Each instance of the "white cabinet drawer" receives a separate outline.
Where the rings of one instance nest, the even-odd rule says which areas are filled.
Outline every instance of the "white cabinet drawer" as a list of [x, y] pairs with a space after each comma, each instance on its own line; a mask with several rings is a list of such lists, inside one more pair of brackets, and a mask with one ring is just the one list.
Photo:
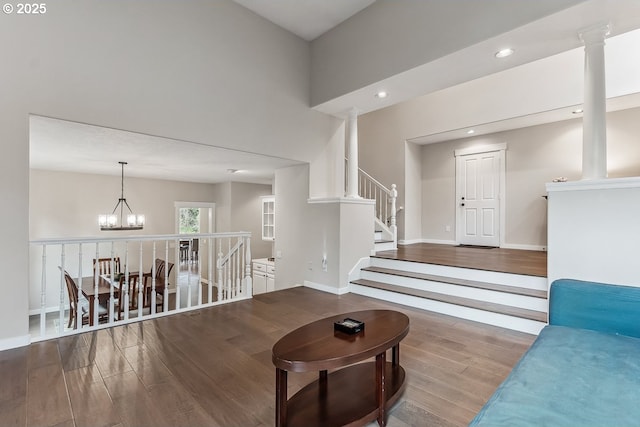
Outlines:
[[266, 268], [267, 273], [274, 274], [275, 274], [275, 266], [269, 265], [267, 265]]
[[257, 263], [253, 263], [253, 270], [256, 271], [265, 272], [267, 271], [267, 267], [265, 264]]

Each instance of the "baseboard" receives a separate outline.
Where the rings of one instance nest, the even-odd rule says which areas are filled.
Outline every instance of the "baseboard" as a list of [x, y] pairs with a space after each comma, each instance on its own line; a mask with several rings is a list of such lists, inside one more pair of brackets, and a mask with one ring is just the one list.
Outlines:
[[304, 286], [317, 290], [337, 295], [342, 295], [350, 292], [348, 287], [338, 288], [305, 280], [304, 282]]
[[[45, 308], [45, 313], [59, 312], [59, 306], [53, 306]], [[36, 309], [30, 309], [29, 312], [29, 316], [40, 315], [42, 309], [38, 308]], [[65, 311], [69, 310], [69, 306], [65, 304]]]
[[421, 243], [424, 241], [421, 239], [405, 239], [403, 240], [398, 240], [397, 243], [399, 245], [407, 245]]
[[441, 245], [457, 245], [457, 242], [454, 240], [450, 240], [432, 239], [420, 239], [419, 243], [443, 244]]
[[538, 245], [516, 244], [510, 244], [506, 243], [501, 246], [501, 248], [510, 249], [524, 250], [541, 251], [545, 251], [547, 250], [546, 246]]
[[[428, 239], [413, 239], [409, 240], [402, 240], [398, 241], [398, 245], [404, 245], [420, 243], [442, 244], [445, 245], [457, 245], [458, 243], [454, 240]], [[546, 246], [540, 245], [516, 244], [504, 243], [500, 248], [511, 249], [526, 250], [541, 251], [545, 251], [547, 250]]]
[[2, 351], [20, 347], [26, 346], [30, 344], [30, 335], [23, 335], [25, 336], [11, 337], [13, 338], [0, 339], [0, 351]]

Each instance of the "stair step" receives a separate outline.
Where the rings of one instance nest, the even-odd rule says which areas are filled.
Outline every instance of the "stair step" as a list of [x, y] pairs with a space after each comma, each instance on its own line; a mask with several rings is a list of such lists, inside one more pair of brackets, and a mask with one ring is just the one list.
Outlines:
[[400, 286], [364, 279], [359, 279], [350, 282], [357, 285], [418, 297], [455, 305], [516, 317], [541, 322], [547, 322], [547, 314], [543, 312], [514, 307], [483, 301], [476, 300], [416, 289]]
[[543, 290], [512, 286], [463, 279], [408, 271], [373, 266], [361, 269], [364, 271], [410, 278], [425, 280], [456, 285], [507, 293], [545, 299], [547, 298], [547, 292]]
[[375, 242], [376, 243], [393, 243], [393, 240], [380, 239], [376, 239]]

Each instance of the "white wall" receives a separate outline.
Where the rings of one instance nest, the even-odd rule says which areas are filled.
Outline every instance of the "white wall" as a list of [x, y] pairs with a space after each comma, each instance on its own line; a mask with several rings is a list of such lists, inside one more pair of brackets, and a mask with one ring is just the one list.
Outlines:
[[229, 231], [247, 231], [252, 233], [251, 246], [252, 259], [271, 257], [273, 250], [273, 243], [268, 241], [263, 241], [261, 237], [262, 214], [261, 216], [262, 200], [260, 196], [273, 195], [272, 185], [253, 184], [233, 182], [231, 185], [231, 219]]
[[2, 50], [0, 113], [0, 141], [4, 150], [0, 162], [0, 191], [8, 209], [3, 210], [0, 231], [5, 241], [0, 252], [0, 268], [6, 272], [0, 304], [0, 348], [27, 342], [27, 294], [25, 286], [15, 286], [28, 278], [29, 198], [28, 116], [34, 114], [289, 158], [302, 161], [316, 161], [342, 122], [309, 109], [309, 79], [310, 55], [307, 43], [229, 0], [177, 2], [74, 0], [60, 0], [48, 5], [46, 15], [34, 17], [0, 14], [0, 40], [12, 40]]
[[598, 180], [549, 184], [549, 228], [548, 275], [549, 283], [560, 278], [567, 278], [625, 285], [640, 286], [640, 264], [638, 263], [640, 227], [638, 211], [640, 210], [640, 178], [619, 178], [621, 179]]
[[[326, 291], [337, 293], [342, 291], [346, 288], [348, 272], [361, 257], [368, 256], [373, 247], [374, 207], [369, 203], [354, 203], [339, 198], [323, 199], [312, 199], [308, 201], [308, 187], [309, 165], [302, 165], [277, 170], [275, 179], [276, 213], [275, 247], [276, 259], [276, 290], [304, 284]], [[322, 264], [323, 255], [327, 260], [327, 270], [323, 271]]]
[[[455, 167], [454, 150], [469, 147], [506, 143], [506, 217], [505, 244], [517, 247], [543, 248], [547, 246], [547, 203], [543, 197], [546, 193], [545, 184], [557, 177], [565, 177], [571, 180], [581, 179], [582, 155], [582, 119], [574, 119], [560, 122], [435, 144], [422, 146], [422, 236], [429, 241], [455, 242]], [[640, 134], [640, 108], [607, 113], [608, 149], [608, 168], [610, 177], [640, 176], [640, 148], [636, 135]], [[451, 232], [444, 231], [447, 225], [451, 226]]]

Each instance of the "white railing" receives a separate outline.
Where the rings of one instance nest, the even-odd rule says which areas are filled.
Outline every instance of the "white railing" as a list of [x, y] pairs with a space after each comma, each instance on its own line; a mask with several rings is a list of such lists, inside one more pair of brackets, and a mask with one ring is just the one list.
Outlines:
[[364, 171], [359, 168], [358, 185], [358, 195], [364, 198], [375, 200], [375, 219], [378, 226], [383, 232], [385, 240], [392, 240], [396, 245], [397, 241], [397, 229], [396, 216], [397, 210], [396, 206], [397, 194], [396, 184], [392, 184], [390, 189], [387, 188]]
[[[248, 298], [252, 296], [250, 234], [246, 232], [178, 235], [135, 236], [104, 238], [69, 238], [34, 240], [30, 242], [30, 331], [32, 341], [51, 338], [136, 321], [157, 317]], [[103, 258], [110, 267], [110, 273], [102, 274], [94, 266], [96, 260]], [[75, 319], [70, 317], [75, 306]], [[120, 263], [120, 272], [116, 271]]]

